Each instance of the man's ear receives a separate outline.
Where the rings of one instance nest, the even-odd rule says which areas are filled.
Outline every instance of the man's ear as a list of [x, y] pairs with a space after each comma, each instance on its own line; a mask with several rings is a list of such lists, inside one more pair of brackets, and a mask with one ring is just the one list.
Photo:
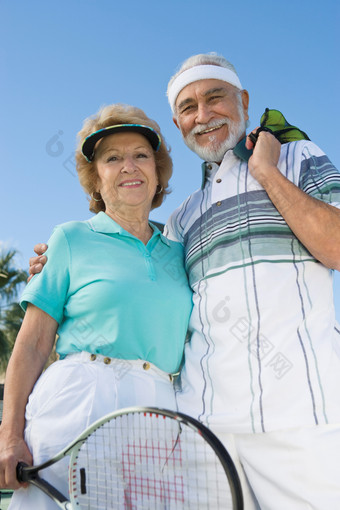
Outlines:
[[173, 120], [173, 121], [177, 128], [180, 129], [178, 122], [176, 117], [174, 115]]
[[249, 118], [248, 112], [249, 102], [249, 94], [247, 90], [242, 90], [241, 92], [241, 96], [245, 120], [248, 120]]

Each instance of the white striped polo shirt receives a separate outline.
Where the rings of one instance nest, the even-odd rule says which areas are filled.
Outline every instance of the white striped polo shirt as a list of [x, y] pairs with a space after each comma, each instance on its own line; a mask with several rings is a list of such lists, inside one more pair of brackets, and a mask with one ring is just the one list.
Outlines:
[[[210, 426], [223, 426], [224, 431], [239, 432], [263, 432], [283, 428], [340, 422], [340, 330], [335, 320], [332, 279], [333, 272], [317, 261], [299, 241], [273, 205], [265, 191], [248, 171], [247, 165], [228, 150], [221, 164], [203, 164], [204, 181], [201, 189], [192, 194], [172, 215], [166, 228], [167, 236], [185, 245], [186, 267], [194, 294], [194, 307], [190, 323], [191, 337], [185, 348], [185, 363], [182, 373], [182, 388], [177, 394], [180, 410], [197, 417]], [[299, 141], [283, 145], [278, 166], [283, 175], [311, 196], [340, 208], [340, 175], [323, 152], [311, 142]]]

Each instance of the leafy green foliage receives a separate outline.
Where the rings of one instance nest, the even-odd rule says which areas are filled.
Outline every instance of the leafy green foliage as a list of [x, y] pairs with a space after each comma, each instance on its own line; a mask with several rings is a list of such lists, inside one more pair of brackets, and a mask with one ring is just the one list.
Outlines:
[[16, 337], [21, 325], [24, 313], [20, 306], [16, 300], [20, 289], [23, 283], [27, 281], [28, 273], [24, 270], [17, 267], [15, 263], [16, 250], [12, 250], [6, 251], [0, 251], [0, 372], [4, 371], [7, 365]]

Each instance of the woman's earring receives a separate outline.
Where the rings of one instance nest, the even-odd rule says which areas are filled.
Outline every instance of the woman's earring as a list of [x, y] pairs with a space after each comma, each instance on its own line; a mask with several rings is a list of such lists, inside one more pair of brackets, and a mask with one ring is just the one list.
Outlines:
[[[99, 192], [94, 192], [91, 194], [91, 197], [94, 201], [99, 202], [102, 200], [101, 195]], [[97, 193], [97, 196], [98, 194], [100, 198], [98, 198], [98, 199], [94, 197], [94, 194]]]
[[156, 192], [157, 195], [162, 193], [164, 189], [163, 186], [162, 187], [159, 183], [157, 186], [157, 188], [161, 188], [157, 191]]

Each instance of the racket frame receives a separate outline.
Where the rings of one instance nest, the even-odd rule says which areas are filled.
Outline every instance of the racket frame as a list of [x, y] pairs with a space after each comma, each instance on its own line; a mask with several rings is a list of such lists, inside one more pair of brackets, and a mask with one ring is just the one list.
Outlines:
[[228, 480], [233, 504], [233, 510], [244, 510], [241, 483], [236, 468], [228, 452], [220, 440], [207, 427], [197, 420], [183, 413], [154, 407], [143, 407], [135, 406], [122, 409], [108, 414], [96, 421], [83, 431], [78, 437], [51, 459], [37, 466], [28, 466], [23, 463], [19, 463], [17, 467], [17, 477], [20, 482], [27, 482], [32, 484], [39, 488], [64, 510], [71, 510], [74, 508], [72, 502], [71, 476], [70, 479], [70, 486], [71, 502], [48, 482], [44, 480], [39, 476], [38, 472], [54, 464], [66, 456], [70, 455], [69, 467], [72, 466], [82, 445], [91, 434], [106, 423], [118, 417], [130, 414], [148, 414], [168, 417], [175, 420], [180, 424], [187, 426], [200, 435], [210, 446], [216, 454], [223, 468]]

